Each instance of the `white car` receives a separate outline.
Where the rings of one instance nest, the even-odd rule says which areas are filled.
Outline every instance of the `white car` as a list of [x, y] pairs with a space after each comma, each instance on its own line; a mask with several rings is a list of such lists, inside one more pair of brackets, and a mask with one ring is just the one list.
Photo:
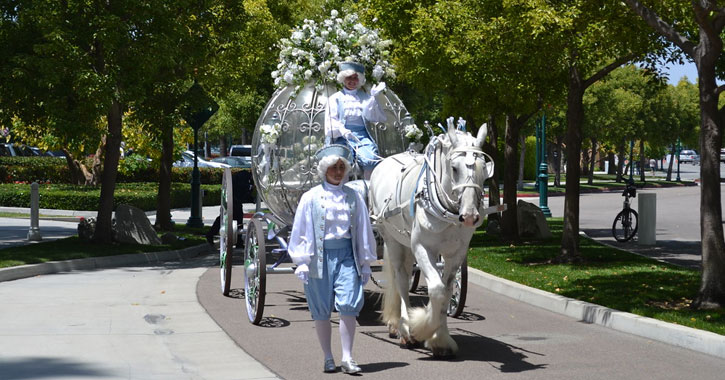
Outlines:
[[696, 151], [692, 150], [684, 149], [686, 150], [681, 150], [679, 156], [679, 161], [682, 163], [686, 163], [688, 162], [694, 165], [699, 164], [700, 158]]
[[[194, 167], [194, 156], [193, 151], [188, 150], [183, 152], [182, 153], [182, 159], [173, 163], [174, 167]], [[223, 163], [208, 161], [200, 157], [197, 157], [197, 167], [223, 168], [231, 167], [230, 165]]]

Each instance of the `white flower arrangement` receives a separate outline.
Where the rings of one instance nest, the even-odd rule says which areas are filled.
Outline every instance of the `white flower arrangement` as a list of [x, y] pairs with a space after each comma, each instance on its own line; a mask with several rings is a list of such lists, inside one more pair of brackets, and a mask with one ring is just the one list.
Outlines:
[[279, 136], [281, 131], [281, 127], [280, 123], [275, 123], [271, 125], [269, 124], [264, 124], [260, 126], [261, 138], [262, 143], [272, 145], [276, 144], [276, 142]]
[[413, 124], [409, 124], [404, 127], [404, 129], [405, 137], [410, 140], [418, 142], [422, 138], [423, 134], [422, 130], [417, 127], [417, 125]]
[[303, 25], [293, 29], [290, 37], [281, 39], [278, 44], [280, 50], [278, 68], [272, 74], [275, 86], [279, 89], [293, 84], [297, 91], [308, 82], [313, 81], [320, 90], [325, 82], [335, 83], [338, 72], [338, 64], [347, 61], [358, 62], [367, 68], [366, 78], [374, 84], [379, 83], [384, 76], [395, 78], [395, 71], [389, 60], [390, 51], [388, 49], [392, 41], [380, 38], [378, 30], [368, 28], [358, 22], [358, 16], [354, 13], [340, 18], [338, 10], [332, 10], [328, 18], [319, 23], [312, 20], [304, 20]]

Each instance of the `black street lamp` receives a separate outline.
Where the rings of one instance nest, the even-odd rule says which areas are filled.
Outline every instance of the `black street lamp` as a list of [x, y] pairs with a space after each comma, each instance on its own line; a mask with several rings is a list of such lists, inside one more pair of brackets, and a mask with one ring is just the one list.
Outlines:
[[548, 217], [552, 216], [550, 209], [548, 207], [548, 169], [546, 147], [546, 119], [544, 113], [536, 125], [536, 132], [538, 144], [537, 145], [537, 160], [539, 163], [537, 167], [538, 171], [537, 182], [539, 194], [539, 206], [544, 215]]
[[182, 112], [184, 118], [194, 131], [194, 164], [192, 173], [191, 188], [191, 215], [187, 221], [186, 225], [190, 227], [203, 227], [203, 221], [200, 214], [200, 206], [201, 202], [200, 195], [200, 175], [198, 167], [198, 131], [209, 118], [218, 110], [219, 106], [203, 89], [195, 80], [194, 83], [186, 94], [187, 102]]
[[678, 138], [676, 147], [677, 167], [677, 175], [676, 180], [677, 182], [681, 182], [680, 171], [680, 155], [682, 148], [680, 139]]

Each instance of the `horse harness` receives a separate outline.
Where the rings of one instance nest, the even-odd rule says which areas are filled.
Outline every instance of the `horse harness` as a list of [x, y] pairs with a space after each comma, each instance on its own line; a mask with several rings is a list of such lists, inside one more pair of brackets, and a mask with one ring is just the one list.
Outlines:
[[[382, 221], [401, 213], [404, 209], [408, 208], [410, 217], [414, 215], [416, 205], [419, 201], [424, 210], [437, 219], [452, 224], [459, 222], [459, 211], [463, 189], [471, 187], [479, 191], [483, 200], [483, 188], [474, 181], [475, 162], [479, 155], [490, 160], [492, 158], [476, 146], [467, 146], [457, 147], [447, 153], [444, 160], [442, 156], [442, 142], [435, 136], [427, 146], [425, 153], [413, 157], [413, 162], [406, 163], [401, 170], [402, 174], [397, 180], [396, 191], [387, 198], [381, 211], [371, 218], [375, 221]], [[466, 154], [466, 181], [453, 187], [454, 194], [458, 192], [458, 199], [453, 201], [443, 189], [440, 174], [443, 169], [443, 163], [449, 161], [456, 154]], [[412, 173], [414, 168], [422, 164], [415, 187], [411, 193], [410, 198], [403, 202], [402, 185], [405, 179]], [[399, 233], [410, 236], [410, 231], [397, 229]], [[397, 206], [389, 209], [394, 196]]]

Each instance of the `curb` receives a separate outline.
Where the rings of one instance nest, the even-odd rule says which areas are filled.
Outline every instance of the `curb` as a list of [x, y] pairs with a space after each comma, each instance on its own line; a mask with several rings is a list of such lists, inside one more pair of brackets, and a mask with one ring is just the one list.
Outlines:
[[204, 243], [199, 245], [178, 250], [109, 256], [67, 260], [25, 265], [0, 269], [0, 282], [9, 281], [41, 275], [78, 270], [87, 270], [163, 262], [168, 261], [179, 261], [192, 258], [208, 252], [210, 248], [208, 244]]
[[468, 281], [494, 292], [544, 309], [576, 319], [583, 323], [596, 324], [619, 331], [718, 357], [725, 358], [725, 336], [710, 332], [660, 321], [652, 318], [645, 317], [550, 293], [488, 274], [474, 268], [468, 267]]

